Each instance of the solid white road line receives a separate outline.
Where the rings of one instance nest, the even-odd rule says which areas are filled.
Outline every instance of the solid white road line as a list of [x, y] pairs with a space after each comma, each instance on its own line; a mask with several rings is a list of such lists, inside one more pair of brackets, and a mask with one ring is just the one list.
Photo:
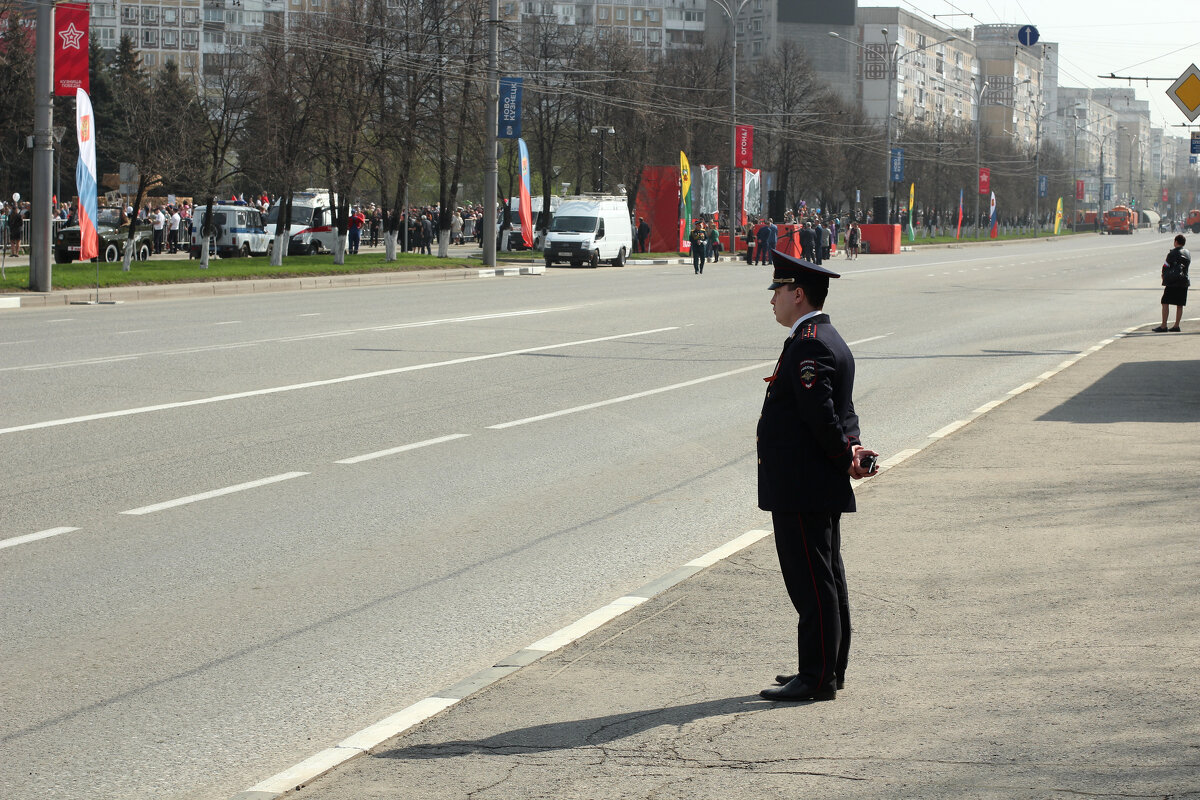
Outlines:
[[196, 502], [284, 481], [308, 475], [308, 472], [291, 472], [190, 496], [120, 512], [126, 515], [143, 515]]
[[440, 367], [450, 366], [511, 356], [615, 340], [676, 330], [676, 326], [560, 343], [415, 365], [289, 385], [235, 393], [199, 399], [112, 411], [10, 427], [0, 429], [0, 435], [92, 421], [221, 402], [331, 385]]
[[62, 534], [79, 530], [79, 528], [73, 527], [58, 527], [34, 533], [1, 540], [0, 541], [0, 549], [16, 546], [22, 544], [47, 538]]
[[354, 464], [420, 448], [462, 438], [468, 437], [470, 434], [453, 434], [432, 439], [383, 450], [336, 461], [337, 464]]
[[530, 417], [499, 424], [486, 426], [490, 429], [500, 430], [584, 411], [641, 398], [699, 384], [753, 370], [773, 368], [775, 361], [759, 363], [738, 369], [636, 393]]
[[[415, 322], [347, 329], [228, 343], [133, 353], [127, 357], [141, 357], [190, 354], [244, 348], [264, 344], [287, 343], [350, 335], [367, 332], [378, 332], [437, 325], [541, 314], [574, 309], [579, 306], [568, 306], [458, 317]], [[87, 364], [96, 361], [104, 362], [112, 359], [102, 358], [20, 366], [0, 367], [0, 372], [41, 367], [72, 366]]]
[[[653, 389], [535, 416], [489, 426], [488, 429], [500, 430], [615, 404], [692, 386], [753, 370], [773, 367], [776, 362], [762, 362], [750, 366]], [[849, 342], [848, 345], [856, 345], [884, 338], [893, 334], [889, 333]]]

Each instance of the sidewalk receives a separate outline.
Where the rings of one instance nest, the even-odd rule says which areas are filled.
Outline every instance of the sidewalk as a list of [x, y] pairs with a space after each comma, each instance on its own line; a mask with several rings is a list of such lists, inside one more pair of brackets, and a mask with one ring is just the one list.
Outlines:
[[[1200, 327], [1192, 321], [1182, 334], [1134, 333], [1109, 344], [860, 486], [859, 512], [844, 520], [845, 554], [855, 624], [847, 686], [834, 703], [765, 703], [756, 694], [794, 664], [794, 623], [769, 536], [652, 598], [599, 629], [492, 684], [287, 796], [325, 800], [597, 798], [1005, 798], [1172, 796], [1200, 793], [1200, 556], [1196, 525], [1200, 458]], [[263, 790], [238, 797], [275, 797]]]

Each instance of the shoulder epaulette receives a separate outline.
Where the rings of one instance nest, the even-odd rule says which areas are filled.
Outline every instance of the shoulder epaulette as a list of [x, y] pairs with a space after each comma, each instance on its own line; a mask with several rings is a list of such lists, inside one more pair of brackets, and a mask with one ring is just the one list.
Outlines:
[[799, 338], [804, 339], [814, 339], [817, 335], [817, 323], [807, 323], [799, 330]]

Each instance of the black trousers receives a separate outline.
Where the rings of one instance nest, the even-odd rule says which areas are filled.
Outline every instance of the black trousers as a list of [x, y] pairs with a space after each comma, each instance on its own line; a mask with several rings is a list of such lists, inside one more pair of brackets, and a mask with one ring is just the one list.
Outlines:
[[851, 634], [847, 586], [840, 548], [840, 513], [820, 513], [772, 512], [776, 547], [787, 592], [799, 616], [797, 628], [798, 650], [798, 671], [806, 686], [818, 689], [834, 688], [838, 677], [845, 678]]

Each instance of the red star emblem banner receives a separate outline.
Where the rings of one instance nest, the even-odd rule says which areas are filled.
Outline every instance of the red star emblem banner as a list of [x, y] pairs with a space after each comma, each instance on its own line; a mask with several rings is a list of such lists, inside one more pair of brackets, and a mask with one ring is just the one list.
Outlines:
[[55, 7], [54, 66], [55, 95], [74, 97], [78, 89], [90, 92], [88, 67], [89, 47], [89, 9], [87, 3], [59, 3]]

